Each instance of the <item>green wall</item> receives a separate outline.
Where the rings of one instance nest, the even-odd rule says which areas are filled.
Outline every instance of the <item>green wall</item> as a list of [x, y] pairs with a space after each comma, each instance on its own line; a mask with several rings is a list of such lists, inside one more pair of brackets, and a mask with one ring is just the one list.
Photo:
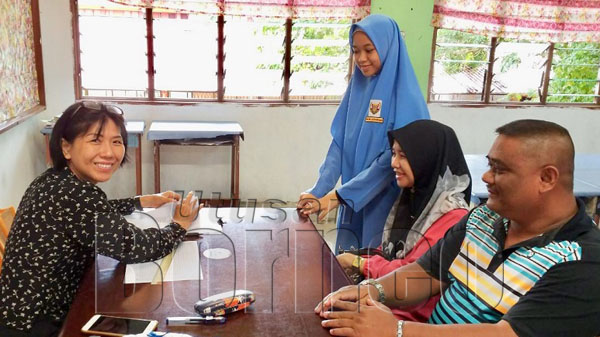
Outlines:
[[372, 0], [372, 13], [384, 14], [394, 18], [405, 35], [405, 40], [412, 64], [424, 96], [427, 97], [427, 90], [433, 33], [433, 28], [431, 22], [433, 7], [433, 0]]

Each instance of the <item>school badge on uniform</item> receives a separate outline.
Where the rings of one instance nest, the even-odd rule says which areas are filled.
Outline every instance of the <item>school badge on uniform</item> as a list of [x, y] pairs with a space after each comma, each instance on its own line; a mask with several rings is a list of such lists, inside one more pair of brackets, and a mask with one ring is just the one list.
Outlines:
[[370, 100], [369, 108], [367, 114], [367, 116], [365, 120], [366, 122], [383, 123], [383, 119], [381, 116], [382, 101], [380, 100], [376, 100], [372, 99], [374, 100]]

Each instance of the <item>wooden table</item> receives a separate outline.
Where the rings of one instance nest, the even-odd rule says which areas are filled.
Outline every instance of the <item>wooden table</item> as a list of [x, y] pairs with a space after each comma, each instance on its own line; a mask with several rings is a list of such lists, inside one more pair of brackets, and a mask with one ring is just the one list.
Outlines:
[[[299, 217], [295, 209], [254, 209], [241, 209], [246, 215], [241, 221], [235, 218], [236, 208], [218, 210], [218, 215], [225, 220], [224, 234], [206, 235], [198, 240], [201, 253], [209, 248], [225, 248], [236, 253], [223, 260], [208, 259], [201, 255], [200, 260], [204, 279], [199, 281], [166, 282], [161, 285], [142, 284], [132, 285], [123, 285], [125, 265], [106, 257], [99, 256], [96, 263], [86, 273], [62, 330], [61, 336], [85, 336], [78, 331], [93, 314], [98, 313], [159, 320], [159, 331], [181, 332], [196, 336], [328, 336], [328, 332], [320, 326], [321, 318], [313, 313], [314, 306], [328, 293], [350, 283], [331, 251], [309, 219]], [[234, 289], [246, 289], [255, 292], [256, 300], [246, 311], [228, 315], [226, 324], [220, 325], [166, 326], [165, 318], [171, 316], [192, 316], [194, 303], [202, 297]]]
[[239, 200], [239, 150], [240, 136], [243, 140], [244, 135], [243, 130], [240, 124], [236, 122], [208, 122], [186, 121], [153, 121], [149, 129], [147, 136], [149, 140], [154, 142], [154, 169], [155, 193], [161, 192], [160, 181], [160, 146], [164, 144], [177, 145], [218, 146], [231, 146], [231, 196], [232, 200]]
[[[128, 147], [131, 147], [135, 148], [135, 157], [136, 179], [136, 195], [142, 195], [142, 153], [141, 142], [145, 127], [145, 122], [140, 120], [131, 120], [126, 122], [126, 128], [128, 136]], [[53, 128], [50, 126], [45, 126], [41, 131], [45, 138], [46, 152], [46, 164], [51, 166], [52, 162], [50, 157], [49, 144], [49, 139]]]

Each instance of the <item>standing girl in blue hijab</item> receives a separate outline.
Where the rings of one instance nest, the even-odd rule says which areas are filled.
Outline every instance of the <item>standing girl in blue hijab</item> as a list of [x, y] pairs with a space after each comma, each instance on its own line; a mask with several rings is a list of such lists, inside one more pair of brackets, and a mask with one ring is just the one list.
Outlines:
[[[393, 19], [383, 15], [370, 15], [350, 27], [350, 40], [355, 66], [349, 85], [333, 120], [331, 128], [332, 141], [325, 159], [319, 171], [319, 177], [315, 185], [300, 196], [298, 206], [304, 215], [319, 212], [319, 220], [324, 219], [328, 212], [338, 207], [336, 251], [368, 246], [373, 247], [380, 245], [385, 220], [400, 191], [394, 180], [394, 174], [390, 166], [391, 154], [386, 133], [419, 119], [429, 119], [429, 114], [409, 59], [407, 51], [397, 24]], [[341, 188], [334, 189], [341, 175]]]

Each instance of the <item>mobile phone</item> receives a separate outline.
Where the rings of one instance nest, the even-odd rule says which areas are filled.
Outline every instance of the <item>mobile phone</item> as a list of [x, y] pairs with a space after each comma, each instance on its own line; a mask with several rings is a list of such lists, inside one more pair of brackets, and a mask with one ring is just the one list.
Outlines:
[[81, 329], [81, 333], [109, 336], [121, 336], [129, 334], [147, 334], [156, 329], [158, 322], [154, 320], [137, 319], [133, 318], [116, 317], [96, 314]]

